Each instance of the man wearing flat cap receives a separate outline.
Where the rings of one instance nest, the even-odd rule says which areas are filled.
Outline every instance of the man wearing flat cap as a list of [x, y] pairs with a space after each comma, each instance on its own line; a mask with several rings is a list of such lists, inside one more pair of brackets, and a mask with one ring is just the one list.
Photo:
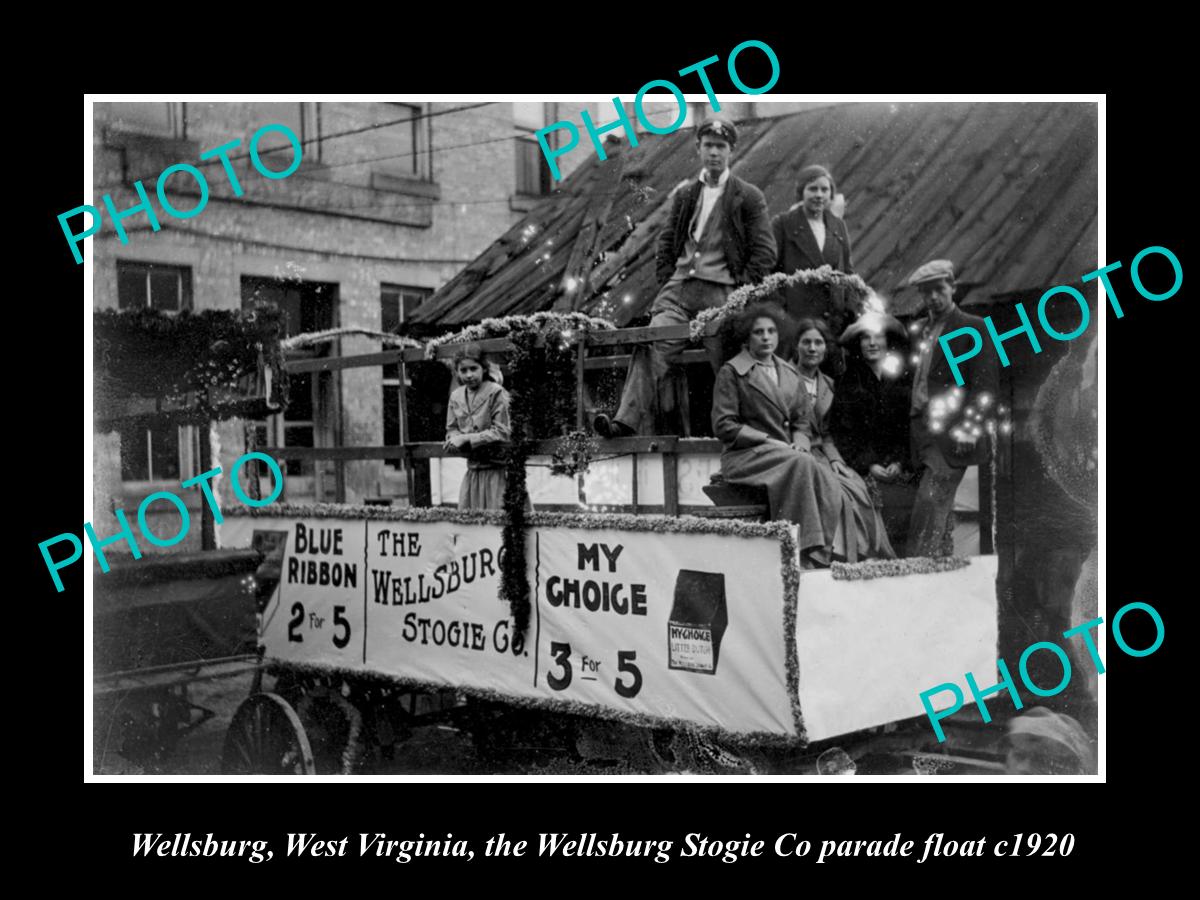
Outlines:
[[[764, 196], [758, 188], [732, 174], [728, 166], [738, 137], [733, 123], [711, 118], [696, 129], [697, 148], [702, 166], [699, 176], [675, 189], [668, 221], [657, 239], [656, 270], [659, 291], [651, 307], [651, 327], [686, 324], [704, 309], [721, 306], [736, 286], [759, 281], [771, 271], [777, 255]], [[616, 416], [597, 415], [594, 421], [595, 432], [605, 437], [660, 433], [667, 421], [680, 412], [678, 399], [685, 388], [677, 362], [689, 343], [684, 338], [635, 347]], [[719, 337], [705, 340], [714, 372], [721, 365]], [[685, 416], [681, 416], [684, 434], [690, 430]]]
[[958, 386], [938, 338], [965, 326], [975, 328], [981, 335], [987, 333], [983, 319], [963, 313], [954, 303], [955, 275], [951, 261], [935, 259], [917, 268], [904, 283], [919, 290], [928, 316], [921, 327], [917, 340], [910, 412], [910, 426], [913, 460], [921, 476], [909, 527], [908, 556], [945, 556], [953, 553], [953, 507], [955, 495], [968, 466], [981, 464], [987, 457], [987, 433], [983, 423], [994, 411], [996, 381], [995, 354], [981, 353], [958, 367], [964, 383]]

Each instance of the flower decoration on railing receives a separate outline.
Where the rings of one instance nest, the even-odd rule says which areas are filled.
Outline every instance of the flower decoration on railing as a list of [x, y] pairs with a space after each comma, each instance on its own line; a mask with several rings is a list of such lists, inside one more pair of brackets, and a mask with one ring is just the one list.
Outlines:
[[432, 339], [424, 345], [427, 358], [433, 358], [437, 349], [444, 345], [471, 342], [506, 337], [516, 331], [544, 334], [572, 335], [576, 332], [611, 330], [616, 328], [614, 322], [577, 312], [561, 312], [546, 311], [533, 314], [484, 319], [480, 323]]
[[344, 336], [362, 336], [371, 338], [392, 347], [407, 348], [420, 348], [426, 346], [421, 342], [402, 335], [352, 327], [343, 327], [294, 335], [281, 341], [282, 350], [291, 350], [330, 342]]
[[584, 430], [574, 430], [560, 438], [551, 454], [550, 471], [552, 475], [571, 477], [586, 473], [599, 450], [599, 443], [593, 435]]
[[790, 274], [780, 273], [770, 274], [757, 284], [742, 286], [733, 291], [723, 305], [703, 311], [690, 322], [690, 337], [694, 341], [703, 336], [710, 327], [714, 327], [739, 312], [752, 303], [769, 298], [786, 288], [802, 284], [807, 285], [844, 286], [859, 302], [873, 292], [859, 275], [842, 273], [827, 265], [815, 269], [800, 269]]

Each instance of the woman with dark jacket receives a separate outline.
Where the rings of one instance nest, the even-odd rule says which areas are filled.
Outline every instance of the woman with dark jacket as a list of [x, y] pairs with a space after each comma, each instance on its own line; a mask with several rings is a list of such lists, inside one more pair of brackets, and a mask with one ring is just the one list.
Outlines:
[[[854, 273], [850, 241], [845, 223], [830, 210], [836, 191], [836, 185], [830, 172], [824, 166], [810, 165], [799, 171], [797, 178], [797, 204], [772, 220], [772, 229], [777, 249], [777, 258], [774, 271], [789, 274], [801, 269], [817, 269], [826, 265], [846, 274]], [[781, 298], [785, 310], [793, 320], [808, 317], [824, 319], [834, 334], [839, 334], [858, 310], [848, 311], [845, 291], [841, 287], [816, 284], [798, 284], [783, 290]]]
[[881, 511], [893, 545], [903, 547], [906, 540], [911, 507], [915, 497], [915, 485], [910, 463], [910, 414], [912, 378], [904, 363], [905, 330], [900, 322], [886, 313], [868, 312], [848, 327], [838, 341], [846, 349], [846, 370], [838, 382], [837, 396], [830, 414], [831, 426], [845, 461], [866, 480]]
[[801, 391], [808, 395], [812, 453], [821, 468], [828, 472], [839, 486], [842, 497], [842, 513], [833, 548], [834, 556], [852, 562], [872, 558], [892, 558], [896, 555], [889, 541], [887, 531], [864, 480], [845, 460], [835, 440], [832, 425], [832, 410], [836, 402], [834, 381], [819, 369], [833, 340], [824, 321], [815, 317], [798, 322], [798, 367]]
[[720, 368], [715, 382], [712, 415], [714, 435], [726, 444], [721, 459], [721, 471], [726, 483], [766, 487], [770, 517], [797, 523], [802, 566], [829, 565], [842, 510], [841, 493], [836, 478], [813, 457], [811, 443], [812, 431], [808, 395], [800, 389], [798, 369], [774, 354], [787, 321], [774, 303], [752, 306], [738, 318], [736, 330], [743, 349]]

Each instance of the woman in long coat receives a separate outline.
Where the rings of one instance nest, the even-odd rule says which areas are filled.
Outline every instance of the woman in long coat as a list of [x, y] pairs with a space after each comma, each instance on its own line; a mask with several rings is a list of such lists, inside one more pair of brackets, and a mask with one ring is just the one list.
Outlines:
[[[808, 165], [797, 176], [797, 204], [772, 220], [772, 230], [777, 248], [775, 271], [790, 275], [798, 270], [812, 270], [827, 265], [842, 273], [854, 274], [850, 240], [845, 222], [830, 210], [837, 190], [832, 174], [824, 166]], [[843, 286], [801, 283], [784, 289], [780, 297], [785, 312], [794, 320], [811, 317], [824, 319], [833, 334], [839, 334], [858, 313], [857, 304], [851, 303]], [[835, 354], [833, 375], [840, 374], [840, 354]], [[792, 348], [785, 348], [789, 355]]]
[[868, 312], [847, 328], [838, 342], [846, 349], [846, 371], [837, 381], [837, 395], [830, 414], [831, 425], [844, 459], [866, 482], [881, 513], [893, 547], [905, 548], [912, 507], [915, 499], [917, 478], [910, 464], [910, 417], [912, 378], [904, 363], [907, 336], [902, 323], [886, 313]]
[[[798, 269], [816, 269], [826, 265], [846, 274], [853, 274], [850, 239], [844, 221], [830, 211], [837, 189], [832, 175], [824, 166], [808, 165], [797, 174], [797, 203], [786, 212], [772, 218], [772, 229], [777, 248], [776, 271], [790, 274]], [[786, 292], [784, 298], [785, 309], [793, 318], [812, 317], [825, 318], [840, 298], [819, 287], [797, 285]]]
[[809, 318], [798, 322], [798, 369], [801, 390], [810, 401], [807, 405], [810, 423], [812, 454], [822, 469], [835, 477], [842, 495], [841, 519], [833, 549], [834, 555], [850, 562], [868, 558], [892, 558], [896, 556], [879, 512], [874, 505], [866, 483], [844, 460], [832, 434], [830, 412], [834, 404], [834, 381], [819, 368], [833, 339], [824, 320]]
[[847, 370], [837, 382], [837, 400], [832, 411], [834, 432], [838, 435], [839, 445], [847, 462], [865, 478], [869, 475], [882, 482], [891, 482], [910, 468], [910, 417], [912, 378], [904, 363], [906, 334], [902, 323], [886, 313], [868, 312], [848, 327], [839, 340], [847, 355]]
[[712, 414], [714, 434], [726, 444], [721, 460], [722, 475], [728, 483], [766, 487], [771, 518], [793, 521], [798, 525], [802, 566], [829, 565], [841, 513], [840, 487], [830, 471], [818, 465], [811, 452], [812, 419], [796, 368], [774, 354], [786, 320], [775, 306], [766, 304], [749, 308], [738, 320], [737, 333], [743, 342], [743, 351], [723, 365], [716, 378]]

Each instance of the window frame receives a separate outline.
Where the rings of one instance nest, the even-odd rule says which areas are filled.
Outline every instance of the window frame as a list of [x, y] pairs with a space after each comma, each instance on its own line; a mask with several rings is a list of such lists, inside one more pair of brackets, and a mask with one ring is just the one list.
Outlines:
[[[117, 308], [121, 310], [143, 308], [153, 309], [153, 298], [151, 290], [151, 277], [156, 269], [162, 271], [175, 270], [181, 277], [179, 281], [179, 307], [173, 310], [158, 310], [169, 316], [193, 308], [193, 289], [192, 266], [186, 265], [130, 259], [116, 259], [117, 287]], [[120, 292], [122, 271], [128, 271], [135, 268], [145, 268], [146, 282], [145, 305], [127, 306], [123, 304]]]
[[[410, 129], [410, 141], [412, 148], [412, 164], [411, 169], [403, 164], [401, 157], [394, 161], [405, 171], [397, 173], [402, 177], [424, 182], [433, 182], [432, 153], [432, 120], [429, 116], [430, 104], [419, 102], [388, 102], [389, 107], [402, 108], [409, 111], [412, 121], [407, 123]], [[404, 123], [398, 123], [395, 127], [399, 127]]]
[[[554, 191], [554, 180], [547, 160], [541, 151], [540, 144], [536, 138], [536, 132], [551, 122], [558, 120], [558, 104], [554, 102], [542, 102], [542, 125], [530, 126], [517, 121], [515, 105], [513, 110], [514, 146], [514, 193], [517, 197], [528, 198], [535, 198], [547, 196]], [[535, 157], [538, 172], [539, 190], [534, 193], [524, 188], [523, 183], [528, 173], [526, 154]], [[550, 133], [548, 142], [552, 149], [558, 148], [558, 131]]]
[[[405, 321], [405, 293], [421, 298], [419, 305], [429, 299], [434, 294], [434, 289], [408, 285], [400, 285], [392, 283], [380, 283], [381, 323], [382, 328], [382, 316], [385, 294], [395, 293], [398, 304], [397, 324], [402, 325]], [[405, 378], [389, 377], [386, 365], [381, 370], [382, 408], [383, 412], [381, 416], [386, 431], [387, 389], [396, 387], [401, 395], [412, 386], [407, 367], [404, 370]], [[384, 461], [387, 468], [400, 472], [404, 470], [403, 461], [399, 459], [390, 459]], [[398, 443], [404, 439], [404, 423], [401, 417]], [[384, 445], [389, 445], [386, 432], [383, 436]], [[397, 404], [397, 413], [399, 416], [399, 398]]]
[[[293, 323], [297, 329], [303, 329], [306, 294], [311, 301], [313, 292], [328, 288], [328, 297], [319, 302], [328, 304], [328, 310], [322, 310], [319, 303], [313, 314], [319, 319], [311, 325], [314, 329], [337, 328], [340, 320], [341, 282], [289, 278], [243, 271], [239, 273], [240, 309], [252, 309], [256, 303], [267, 302], [279, 309], [283, 318], [284, 338], [296, 333], [288, 326]], [[268, 446], [320, 447], [322, 424], [330, 412], [322, 398], [322, 376], [332, 376], [338, 373], [313, 372], [294, 376], [290, 390], [296, 391], [298, 381], [309, 378], [309, 397], [311, 404], [311, 417], [306, 419], [289, 418], [289, 413], [295, 414], [295, 405], [290, 405], [287, 410], [262, 418], [245, 420], [246, 428], [265, 429]], [[316, 460], [286, 460], [283, 466], [285, 474], [284, 498], [317, 498], [324, 477]], [[290, 322], [285, 304], [255, 298], [260, 287], [273, 287], [285, 293], [290, 286], [295, 286], [300, 294], [294, 323]], [[294, 348], [283, 352], [286, 360], [305, 359], [328, 355], [331, 344], [310, 348]], [[310, 429], [312, 444], [287, 444], [288, 431], [293, 433], [301, 429]], [[268, 478], [266, 464], [256, 460], [246, 468], [260, 478]], [[321, 319], [322, 312], [327, 312], [328, 320]]]
[[[118, 310], [153, 309], [152, 283], [151, 278], [155, 270], [173, 270], [179, 276], [179, 309], [158, 311], [165, 315], [174, 316], [185, 310], [191, 310], [193, 301], [192, 284], [192, 266], [128, 259], [117, 259], [116, 264], [118, 295]], [[121, 450], [118, 456], [121, 482], [129, 489], [174, 483], [176, 477], [155, 475], [154, 466], [153, 427], [143, 427], [138, 430], [146, 442], [146, 478], [125, 478], [125, 458], [127, 450], [124, 433], [121, 436]], [[195, 444], [198, 432], [194, 426], [176, 426], [177, 442], [176, 461], [179, 473], [179, 480], [185, 480], [195, 474], [198, 457], [198, 450]], [[121, 273], [131, 269], [144, 269], [145, 281], [145, 303], [140, 305], [123, 305], [120, 293]]]
[[199, 450], [198, 441], [203, 438], [200, 429], [193, 425], [175, 425], [177, 437], [177, 458], [178, 476], [159, 475], [154, 472], [153, 428], [144, 426], [138, 429], [147, 442], [146, 453], [146, 478], [125, 478], [125, 461], [126, 447], [125, 436], [118, 427], [120, 441], [120, 451], [118, 461], [121, 470], [120, 479], [126, 491], [136, 492], [173, 484], [189, 479], [199, 473]]

